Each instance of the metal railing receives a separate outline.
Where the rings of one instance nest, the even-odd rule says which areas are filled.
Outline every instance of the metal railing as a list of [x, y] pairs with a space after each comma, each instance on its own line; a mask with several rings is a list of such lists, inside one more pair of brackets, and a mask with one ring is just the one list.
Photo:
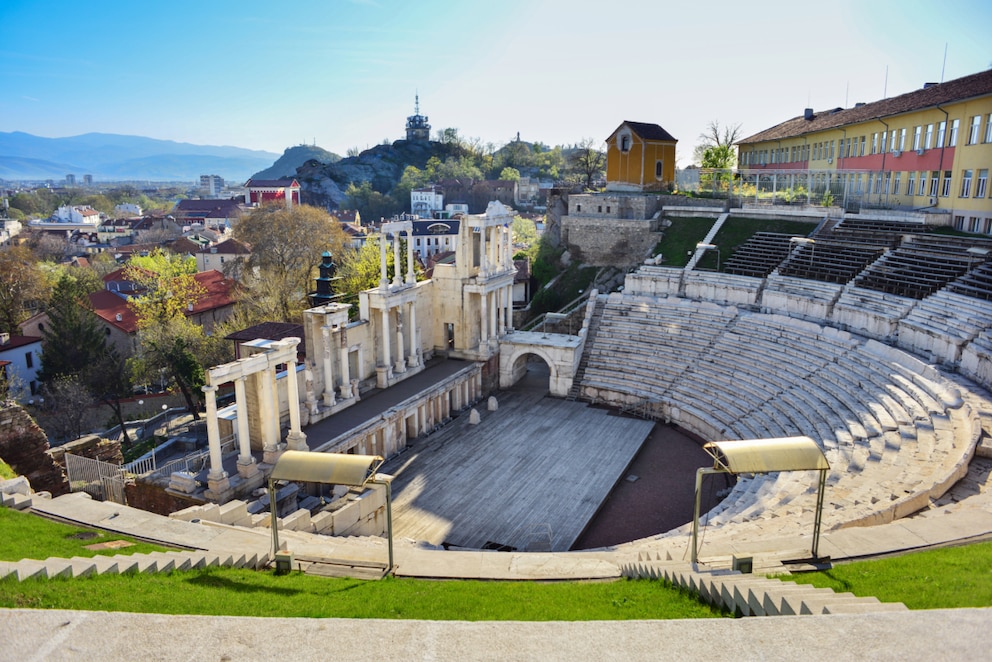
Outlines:
[[[590, 290], [587, 290], [564, 306], [557, 312], [543, 313], [526, 324], [519, 330], [524, 332], [540, 330], [545, 331], [548, 323], [555, 324], [559, 324], [563, 321], [570, 320], [571, 316], [588, 300]], [[575, 335], [569, 328], [569, 335]], [[577, 327], [581, 328], [581, 321]]]

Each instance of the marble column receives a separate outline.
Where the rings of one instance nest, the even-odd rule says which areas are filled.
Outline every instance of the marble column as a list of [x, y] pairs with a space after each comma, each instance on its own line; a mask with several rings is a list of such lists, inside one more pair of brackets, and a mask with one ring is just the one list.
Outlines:
[[400, 234], [397, 230], [393, 237], [394, 274], [392, 282], [393, 286], [398, 286], [402, 284], [402, 263], [400, 257]]
[[209, 384], [203, 386], [202, 390], [205, 395], [206, 412], [205, 413], [209, 450], [210, 468], [208, 474], [208, 489], [216, 496], [230, 489], [230, 482], [227, 472], [223, 469], [221, 444], [216, 403], [216, 395], [217, 387]]
[[251, 453], [251, 447], [245, 385], [246, 377], [242, 375], [234, 379], [235, 389], [235, 396], [237, 408], [237, 427], [239, 446], [239, 454], [237, 462], [238, 474], [243, 478], [248, 478], [258, 473], [258, 468], [254, 458]]
[[383, 352], [381, 359], [381, 365], [390, 366], [392, 361], [390, 347], [389, 311], [386, 307], [381, 310], [381, 322], [382, 326], [381, 333]]
[[330, 407], [336, 404], [332, 366], [332, 339], [330, 326], [321, 326], [321, 333], [323, 344], [322, 358], [324, 385], [323, 399], [326, 406]]
[[494, 338], [498, 337], [498, 290], [494, 290], [489, 296], [490, 304], [490, 321], [491, 327], [490, 332], [490, 336]]
[[342, 333], [340, 352], [340, 365], [342, 380], [341, 395], [343, 400], [351, 397], [350, 380], [349, 348], [347, 344], [346, 336]]
[[420, 354], [417, 340], [418, 332], [416, 318], [416, 301], [409, 303], [408, 323], [409, 345], [409, 351], [408, 366], [412, 368], [420, 365]]
[[407, 262], [408, 267], [406, 275], [406, 284], [414, 284], [416, 281], [414, 264], [413, 241], [413, 229], [409, 230], [408, 231]]
[[380, 289], [385, 290], [388, 288], [387, 264], [386, 249], [387, 236], [384, 232], [380, 234], [379, 240], [380, 250]]
[[297, 369], [296, 350], [295, 346], [291, 349], [292, 355], [287, 362], [287, 395], [290, 423], [290, 429], [286, 439], [287, 449], [292, 450], [309, 451], [306, 441], [306, 436], [301, 429], [301, 422], [299, 392]]
[[484, 277], [488, 275], [488, 269], [489, 271], [487, 255], [486, 234], [486, 228], [483, 226], [480, 230], [480, 275]]
[[263, 462], [267, 464], [275, 464], [283, 449], [279, 441], [279, 409], [274, 386], [274, 372], [270, 366], [260, 372], [261, 391], [260, 403], [263, 440]]
[[483, 292], [480, 295], [480, 313], [481, 317], [480, 332], [480, 345], [484, 345], [488, 342], [489, 334], [489, 329], [488, 312], [489, 306], [487, 293]]
[[396, 309], [396, 343], [397, 347], [396, 356], [396, 361], [393, 372], [400, 373], [404, 372], [406, 367], [404, 354], [405, 350], [404, 344], [403, 323], [402, 315], [399, 309]]

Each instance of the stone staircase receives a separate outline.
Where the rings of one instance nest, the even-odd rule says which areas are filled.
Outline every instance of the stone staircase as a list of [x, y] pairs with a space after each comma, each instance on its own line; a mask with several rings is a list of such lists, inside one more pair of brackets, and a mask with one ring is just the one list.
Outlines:
[[31, 509], [33, 504], [33, 496], [16, 492], [12, 493], [0, 492], [0, 506], [10, 508], [14, 510], [25, 511]]
[[572, 385], [566, 397], [570, 401], [577, 401], [581, 390], [581, 383], [589, 362], [589, 354], [588, 349], [591, 348], [597, 336], [606, 303], [605, 297], [602, 298], [598, 297], [593, 300], [594, 304], [594, 310], [589, 322], [585, 344], [586, 352], [584, 350], [574, 376]]
[[698, 595], [701, 600], [740, 616], [808, 615], [908, 611], [903, 603], [884, 603], [873, 597], [859, 597], [849, 593], [835, 593], [832, 589], [816, 587], [729, 570], [700, 570], [687, 563], [667, 561], [640, 560], [621, 565], [621, 572], [625, 577], [659, 579]]
[[58, 577], [76, 578], [94, 575], [140, 573], [164, 573], [214, 567], [261, 569], [270, 562], [269, 554], [222, 553], [203, 551], [177, 551], [173, 552], [156, 552], [125, 555], [63, 558], [51, 557], [44, 560], [25, 559], [15, 562], [0, 562], [0, 579], [13, 575], [20, 581], [33, 578], [50, 579]]

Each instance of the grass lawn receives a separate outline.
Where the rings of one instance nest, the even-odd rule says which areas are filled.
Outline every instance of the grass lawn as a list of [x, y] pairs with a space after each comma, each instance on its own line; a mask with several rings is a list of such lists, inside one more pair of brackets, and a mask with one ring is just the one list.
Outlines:
[[4, 480], [16, 478], [18, 476], [9, 465], [0, 458], [0, 480]]
[[911, 609], [933, 609], [992, 606], [992, 541], [957, 547], [951, 547], [918, 552], [889, 558], [841, 564], [827, 571], [800, 574], [789, 578], [799, 583], [805, 583], [842, 592], [848, 591], [860, 596], [874, 596], [884, 602], [895, 601], [902, 602]]
[[[69, 558], [74, 556], [89, 557], [100, 554], [105, 555], [143, 553], [168, 550], [164, 547], [136, 541], [126, 536], [85, 528], [48, 520], [38, 516], [0, 507], [0, 561], [16, 561], [25, 558], [43, 560], [49, 557]], [[134, 543], [126, 547], [97, 550], [86, 549], [86, 546], [114, 541], [122, 541]]]
[[214, 568], [161, 575], [126, 575], [17, 582], [9, 578], [0, 580], [0, 607], [99, 610], [173, 614], [339, 618], [377, 618], [443, 620], [503, 620], [548, 621], [711, 618], [725, 616], [698, 601], [695, 597], [650, 580], [623, 580], [611, 582], [514, 582], [436, 581], [395, 578], [373, 581], [312, 577], [297, 572], [285, 575], [247, 570]]
[[[816, 227], [817, 223], [769, 219], [759, 219], [730, 216], [715, 236], [713, 243], [720, 247], [721, 267], [738, 248], [757, 232], [769, 232], [789, 234], [796, 236], [806, 236]], [[697, 265], [697, 268], [715, 270], [717, 266], [717, 259], [714, 251], [708, 251]]]
[[663, 253], [664, 259], [663, 266], [684, 267], [695, 250], [696, 244], [703, 240], [716, 221], [716, 218], [679, 218], [668, 219], [673, 223], [670, 227], [664, 230], [664, 236], [655, 247], [653, 254]]

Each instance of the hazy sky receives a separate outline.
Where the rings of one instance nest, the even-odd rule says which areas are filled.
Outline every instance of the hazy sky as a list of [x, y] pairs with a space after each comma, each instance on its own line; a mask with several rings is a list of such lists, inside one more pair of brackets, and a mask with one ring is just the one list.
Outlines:
[[685, 166], [707, 122], [741, 123], [745, 137], [802, 113], [804, 107], [832, 108], [904, 93], [941, 78], [946, 43], [945, 81], [992, 67], [992, 3], [987, 0], [944, 0], [938, 3], [878, 0], [833, 0], [829, 2], [722, 2], [503, 0], [499, 2], [359, 0], [237, 1], [0, 0], [0, 129], [56, 137], [93, 132], [123, 133], [202, 144], [231, 145], [277, 152], [295, 144], [312, 142], [336, 153], [403, 137], [405, 118], [412, 113], [415, 91], [434, 128], [457, 127], [461, 134], [499, 145], [515, 137], [554, 145], [607, 137], [623, 119], [659, 123], [679, 140], [679, 162]]

